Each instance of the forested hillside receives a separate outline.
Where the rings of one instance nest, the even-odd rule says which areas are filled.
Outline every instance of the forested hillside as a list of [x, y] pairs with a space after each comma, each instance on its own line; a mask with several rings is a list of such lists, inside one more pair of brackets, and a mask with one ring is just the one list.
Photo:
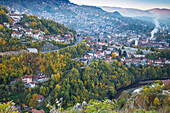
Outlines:
[[[27, 28], [32, 28], [36, 30], [36, 29], [40, 29], [40, 30], [45, 32], [48, 35], [57, 34], [61, 34], [59, 35], [64, 36], [65, 33], [71, 33], [72, 35], [77, 33], [75, 32], [77, 31], [69, 29], [68, 27], [64, 27], [64, 25], [58, 23], [52, 20], [42, 18], [40, 19], [37, 18], [39, 17], [35, 16], [23, 15], [23, 17], [19, 23], [17, 24], [20, 24]], [[24, 26], [25, 23], [29, 23], [29, 26]]]
[[[74, 47], [69, 47], [60, 51], [56, 53], [39, 54], [26, 54], [3, 57], [1, 59], [1, 68], [0, 72], [1, 76], [1, 90], [1, 94], [4, 99], [12, 99], [11, 96], [17, 92], [26, 96], [26, 100], [20, 97], [20, 101], [14, 101], [20, 103], [25, 103], [35, 107], [36, 103], [29, 104], [31, 99], [30, 96], [36, 93], [41, 94], [46, 97], [51, 94], [50, 101], [53, 105], [55, 102], [55, 98], [63, 98], [63, 102], [62, 107], [66, 108], [74, 105], [78, 102], [87, 101], [87, 102], [91, 99], [104, 100], [102, 99], [108, 98], [113, 99], [114, 95], [116, 94], [116, 90], [129, 85], [132, 83], [143, 80], [161, 78], [165, 77], [169, 77], [169, 65], [162, 67], [154, 67], [150, 65], [146, 67], [143, 66], [139, 67], [128, 67], [120, 62], [116, 61], [111, 65], [108, 63], [100, 61], [95, 61], [90, 64], [92, 65], [84, 70], [80, 68], [84, 65], [80, 62], [76, 62], [71, 59], [77, 57], [77, 55], [84, 55], [83, 51], [87, 51], [88, 47], [84, 44], [80, 44]], [[26, 74], [30, 74], [33, 76], [35, 75], [37, 70], [51, 76], [51, 79], [44, 83], [40, 84], [40, 88], [35, 88], [30, 91], [22, 86], [17, 88], [16, 85], [18, 84], [19, 86], [23, 83], [18, 81], [17, 83], [9, 87], [5, 87], [4, 84], [8, 84], [12, 79], [20, 77]], [[12, 91], [10, 95], [7, 94], [8, 89]], [[17, 98], [13, 99], [16, 100]]]
[[11, 23], [12, 21], [12, 19], [7, 15], [8, 11], [6, 8], [0, 5], [0, 24], [3, 24], [5, 22]]
[[[17, 51], [23, 49], [27, 49], [27, 47], [31, 47], [36, 48], [41, 51], [41, 47], [44, 45], [44, 41], [43, 40], [33, 41], [36, 38], [33, 38], [33, 34], [34, 34], [38, 33], [36, 32], [37, 30], [43, 32], [45, 36], [48, 35], [59, 35], [63, 38], [65, 34], [70, 34], [74, 37], [76, 33], [76, 31], [64, 26], [63, 24], [60, 24], [52, 20], [42, 18], [40, 19], [36, 16], [31, 16], [23, 14], [21, 19], [19, 22], [15, 22], [15, 20], [10, 17], [10, 11], [5, 8], [4, 6], [0, 6], [0, 52], [13, 51]], [[67, 46], [66, 42], [65, 44], [59, 42], [54, 46], [58, 47], [58, 45], [65, 46]], [[30, 35], [30, 36], [26, 34], [26, 30], [30, 30], [32, 31], [32, 35]], [[41, 37], [43, 37], [42, 35], [41, 33]], [[15, 36], [12, 35], [15, 34]], [[45, 40], [47, 39], [43, 39]]]

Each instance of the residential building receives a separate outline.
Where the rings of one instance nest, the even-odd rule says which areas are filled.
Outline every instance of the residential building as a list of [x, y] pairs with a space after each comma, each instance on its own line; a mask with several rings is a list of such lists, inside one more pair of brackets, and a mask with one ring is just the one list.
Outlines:
[[25, 75], [27, 76], [22, 76], [21, 79], [24, 83], [28, 83], [32, 82], [32, 76], [30, 75]]
[[34, 88], [35, 86], [35, 82], [30, 82], [30, 84], [29, 82], [30, 88]]
[[36, 81], [40, 82], [44, 82], [48, 79], [47, 78], [46, 76], [42, 76], [37, 78], [39, 79]]
[[42, 109], [40, 110], [32, 109], [31, 112], [34, 113], [44, 113], [46, 112]]
[[38, 50], [35, 48], [27, 48], [27, 50], [31, 53], [38, 53]]
[[38, 95], [38, 102], [40, 103], [44, 101], [44, 97], [42, 95]]

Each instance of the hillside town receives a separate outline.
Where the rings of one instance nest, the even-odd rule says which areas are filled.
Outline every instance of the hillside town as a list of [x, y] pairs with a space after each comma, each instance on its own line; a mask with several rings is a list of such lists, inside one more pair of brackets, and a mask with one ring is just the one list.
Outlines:
[[[77, 61], [82, 61], [84, 65], [85, 64], [88, 64], [94, 57], [94, 60], [100, 60], [107, 62], [111, 64], [115, 61], [119, 61], [122, 62], [128, 66], [130, 66], [133, 64], [134, 66], [138, 66], [140, 65], [144, 66], [149, 65], [159, 66], [163, 67], [165, 65], [170, 64], [170, 60], [165, 58], [161, 59], [152, 59], [146, 58], [146, 55], [152, 53], [154, 53], [155, 52], [151, 50], [151, 47], [154, 47], [155, 47], [154, 44], [150, 47], [148, 47], [149, 49], [141, 49], [133, 47], [127, 47], [122, 44], [117, 43], [113, 43], [114, 41], [114, 39], [107, 42], [104, 38], [98, 40], [98, 38], [93, 37], [89, 38], [85, 36], [84, 35], [83, 41], [89, 46], [89, 50], [91, 50], [85, 55], [80, 58], [73, 59]], [[157, 46], [157, 48], [161, 51], [165, 49], [169, 49], [170, 48], [166, 46], [163, 48], [159, 48], [159, 46]], [[156, 53], [157, 54], [160, 52]], [[97, 44], [97, 48], [96, 46]], [[169, 47], [169, 44], [168, 45]]]
[[[38, 15], [39, 18], [43, 17], [47, 19], [51, 19], [56, 21], [72, 29], [76, 29], [77, 33], [81, 33], [93, 35], [93, 34], [100, 33], [107, 37], [113, 38], [117, 37], [123, 37], [117, 41], [127, 42], [122, 38], [130, 38], [126, 40], [129, 40], [135, 38], [137, 38], [137, 36], [148, 37], [148, 34], [146, 33], [147, 29], [149, 32], [154, 26], [153, 24], [147, 23], [133, 19], [131, 20], [135, 23], [132, 23], [130, 18], [126, 18], [122, 16], [119, 12], [115, 12], [111, 13], [106, 12], [100, 8], [96, 7], [81, 6], [70, 3], [60, 3], [60, 5], [52, 4], [53, 3], [45, 4], [40, 7], [38, 3], [35, 2], [34, 4], [31, 4], [31, 10], [29, 10], [25, 8], [18, 8], [18, 6], [14, 5], [8, 8], [18, 10], [23, 13], [26, 13], [30, 15]], [[48, 6], [52, 10], [46, 11], [44, 8]], [[34, 10], [36, 11], [31, 11]]]
[[[115, 61], [116, 60], [115, 58], [117, 57], [119, 59], [127, 65], [130, 66], [132, 63], [136, 66], [141, 65], [145, 65], [152, 64], [155, 66], [162, 66], [165, 64], [169, 64], [170, 62], [169, 60], [163, 59], [159, 59], [153, 60], [145, 58], [145, 55], [149, 53], [153, 53], [153, 51], [151, 51], [151, 47], [158, 48], [159, 50], [160, 51], [165, 49], [169, 49], [169, 43], [167, 43], [167, 39], [161, 39], [160, 43], [153, 40], [147, 41], [147, 36], [143, 34], [141, 35], [137, 35], [133, 32], [127, 39], [127, 33], [117, 33], [111, 36], [109, 35], [106, 36], [101, 32], [98, 38], [96, 38], [96, 35], [90, 36], [83, 36], [84, 39], [86, 43], [90, 48], [90, 52], [86, 53], [88, 54], [86, 55], [81, 58], [74, 59], [77, 61], [82, 61], [84, 64], [89, 62], [93, 57], [97, 60], [101, 59], [104, 61], [111, 63]], [[60, 34], [50, 35], [44, 35], [47, 34], [43, 31], [39, 30], [33, 30], [32, 28], [28, 28], [29, 22], [24, 24], [27, 28], [25, 28], [21, 25], [17, 24], [23, 17], [21, 13], [17, 11], [10, 11], [8, 15], [12, 18], [12, 26], [8, 23], [4, 23], [3, 26], [7, 26], [9, 28], [13, 31], [11, 35], [11, 37], [20, 39], [24, 36], [28, 37], [32, 37], [32, 42], [38, 41], [42, 41], [46, 40], [51, 41], [53, 40], [57, 42], [69, 44], [73, 42], [74, 38], [71, 34], [67, 33], [62, 38]], [[12, 52], [1, 53], [1, 55], [6, 54], [18, 54], [24, 52], [31, 52], [38, 53], [38, 50], [35, 48], [27, 48], [27, 50], [21, 50], [19, 53], [15, 51], [16, 52], [10, 51]], [[133, 48], [138, 45], [142, 48], [146, 48], [140, 51], [143, 53], [141, 54], [138, 53], [138, 48]], [[169, 34], [168, 31], [159, 31], [164, 35]], [[22, 43], [27, 43], [25, 38], [25, 40], [21, 40], [24, 42]], [[131, 47], [124, 47], [124, 45], [129, 46], [133, 46]], [[112, 54], [116, 54], [114, 55], [117, 56], [113, 58]], [[98, 46], [99, 47], [95, 48], [97, 44]], [[80, 34], [78, 33], [78, 35], [82, 35]], [[130, 31], [126, 31], [129, 32], [130, 34]], [[111, 38], [114, 37], [116, 38]], [[138, 38], [133, 38], [136, 37]]]
[[[132, 73], [128, 70], [137, 69], [140, 74], [141, 70], [150, 67], [155, 70], [159, 69], [163, 72], [166, 72], [163, 77], [167, 79], [168, 75], [166, 71], [168, 70], [170, 63], [170, 59], [163, 53], [169, 51], [170, 47], [169, 42], [169, 38], [170, 32], [166, 29], [160, 28], [158, 31], [152, 38], [142, 30], [129, 30], [123, 29], [125, 27], [129, 28], [128, 20], [124, 21], [121, 20], [121, 15], [113, 16], [95, 14], [96, 8], [94, 6], [92, 10], [85, 11], [87, 7], [82, 7], [78, 10], [70, 4], [69, 10], [73, 11], [79, 15], [71, 17], [67, 17], [60, 14], [63, 14], [59, 12], [54, 15], [60, 15], [53, 17], [52, 15], [48, 16], [66, 25], [69, 23], [73, 23], [72, 27], [77, 29], [74, 36], [72, 32], [66, 31], [68, 33], [52, 34], [46, 30], [34, 29], [30, 27], [32, 23], [30, 22], [25, 22], [24, 25], [20, 23], [24, 15], [29, 16], [30, 15], [22, 14], [16, 10], [9, 10], [7, 14], [12, 20], [11, 24], [4, 22], [1, 26], [10, 30], [10, 38], [19, 40], [19, 45], [26, 44], [28, 45], [18, 50], [0, 51], [1, 58], [6, 60], [1, 60], [2, 66], [0, 63], [2, 77], [0, 80], [6, 85], [0, 84], [3, 90], [3, 96], [2, 100], [6, 102], [11, 99], [6, 96], [11, 96], [11, 91], [17, 91], [20, 83], [21, 88], [20, 92], [17, 96], [25, 92], [26, 97], [22, 101], [22, 105], [19, 105], [19, 99], [14, 101], [18, 104], [11, 101], [9, 106], [16, 111], [23, 112], [22, 110], [34, 113], [45, 113], [44, 108], [51, 113], [57, 113], [61, 110], [62, 102], [68, 103], [64, 107], [73, 106], [73, 109], [83, 108], [86, 104], [86, 98], [79, 99], [87, 95], [78, 96], [81, 90], [74, 92], [70, 91], [71, 88], [80, 89], [85, 89], [83, 93], [89, 90], [89, 99], [94, 97], [100, 99], [99, 94], [103, 94], [104, 98], [108, 95], [113, 99], [117, 89], [125, 88], [122, 84], [127, 86], [140, 81], [140, 76], [136, 77], [136, 72], [131, 79]], [[94, 70], [91, 63], [95, 63], [93, 62], [102, 63], [109, 66], [113, 73], [108, 72], [108, 77], [111, 81], [106, 80], [107, 71], [104, 75], [103, 71], [98, 71], [102, 65], [96, 66]], [[162, 86], [168, 86], [170, 81], [165, 79], [161, 81]], [[145, 89], [144, 88], [138, 88], [131, 93], [138, 94]], [[33, 43], [37, 44], [41, 43], [40, 47], [29, 47]], [[93, 69], [95, 74], [100, 76], [98, 78], [89, 72]], [[146, 25], [141, 22], [137, 22], [136, 25], [141, 24], [145, 29]], [[169, 96], [168, 90], [162, 90], [163, 96], [167, 92]], [[44, 10], [44, 17], [50, 14]], [[57, 104], [57, 110], [55, 105], [50, 105], [50, 102]], [[57, 9], [64, 7], [62, 3]], [[156, 85], [152, 85], [148, 88], [157, 87]], [[76, 18], [81, 18], [76, 24]], [[147, 73], [142, 77], [147, 79]], [[67, 101], [67, 99], [73, 101], [77, 102], [75, 103]], [[38, 16], [34, 15], [35, 18], [42, 19]], [[57, 99], [57, 97], [63, 97], [66, 99], [62, 100], [64, 98]], [[57, 44], [65, 45], [59, 47]], [[161, 73], [155, 71], [156, 75]], [[91, 83], [90, 79], [92, 79], [93, 84], [89, 84]], [[10, 88], [15, 90], [8, 91]], [[90, 74], [94, 79], [89, 77]], [[130, 81], [123, 82], [127, 79]], [[100, 92], [96, 91], [101, 88]], [[91, 18], [87, 18], [90, 14]], [[159, 53], [163, 54], [163, 58]], [[67, 18], [70, 18], [69, 22]], [[90, 19], [94, 17], [94, 20]], [[78, 84], [74, 84], [77, 82], [78, 80]], [[105, 94], [106, 90], [108, 94]], [[82, 105], [79, 104], [81, 101]], [[116, 81], [116, 83], [111, 83]], [[92, 85], [92, 89], [90, 89]]]
[[26, 27], [21, 26], [23, 25], [18, 24], [23, 17], [23, 16], [20, 12], [16, 11], [12, 11], [14, 10], [11, 11], [10, 10], [8, 14], [10, 18], [11, 16], [12, 22], [11, 26], [10, 24], [5, 22], [4, 24], [3, 22], [3, 26], [7, 26], [9, 28], [13, 31], [11, 35], [11, 37], [15, 38], [15, 37], [19, 39], [22, 39], [23, 36], [30, 37], [32, 37], [32, 42], [37, 41], [49, 40], [50, 41], [54, 40], [60, 42], [68, 44], [70, 44], [74, 39], [75, 38], [68, 33], [63, 36], [65, 37], [61, 37], [61, 35], [59, 34], [49, 35], [45, 35], [47, 34], [43, 31], [39, 30], [34, 30], [31, 28], [29, 28], [29, 23], [25, 23], [24, 26]]

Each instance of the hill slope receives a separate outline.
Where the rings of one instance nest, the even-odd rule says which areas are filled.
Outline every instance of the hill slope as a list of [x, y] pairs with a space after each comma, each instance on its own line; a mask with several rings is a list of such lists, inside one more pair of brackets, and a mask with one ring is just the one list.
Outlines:
[[152, 14], [159, 14], [161, 16], [165, 16], [169, 17], [170, 13], [170, 9], [163, 8], [165, 9], [156, 8], [147, 10], [143, 10], [131, 8], [127, 8], [115, 7], [101, 6], [102, 9], [106, 11], [111, 12], [117, 11], [124, 16], [132, 17], [143, 16], [152, 16]]
[[[75, 29], [79, 32], [84, 31], [82, 32], [91, 33], [99, 33], [103, 32], [112, 33], [127, 32], [125, 31], [130, 30], [137, 33], [145, 33], [148, 28], [148, 23], [145, 23], [134, 19], [121, 16], [116, 13], [110, 13], [105, 11], [98, 7], [90, 6], [85, 6], [83, 5], [81, 6], [71, 3], [67, 0], [68, 1], [63, 0], [59, 2], [60, 1], [52, 0], [45, 0], [37, 1], [28, 0], [15, 2], [11, 0], [6, 0], [8, 1], [1, 1], [0, 3], [10, 8], [12, 8], [20, 10], [21, 12], [26, 13], [32, 15], [37, 15], [41, 17], [43, 16], [45, 18], [54, 20], [67, 26], [73, 29]], [[149, 28], [151, 26], [151, 27], [149, 31], [155, 26], [150, 25], [149, 24]], [[48, 2], [43, 2], [46, 1]]]
[[123, 14], [121, 15], [129, 17], [144, 16], [150, 16], [150, 12], [149, 11], [145, 11], [138, 9], [128, 8], [114, 7], [102, 6], [101, 8], [106, 11], [111, 12], [117, 11], [121, 13], [119, 14]]

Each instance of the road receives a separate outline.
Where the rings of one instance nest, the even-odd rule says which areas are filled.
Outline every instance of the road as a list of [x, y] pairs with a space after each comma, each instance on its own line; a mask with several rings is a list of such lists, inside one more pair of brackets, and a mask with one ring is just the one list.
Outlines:
[[89, 67], [94, 57], [94, 55], [96, 52], [98, 48], [98, 43], [97, 43], [95, 51], [94, 50], [93, 55], [89, 62], [88, 61], [87, 67]]
[[[98, 44], [97, 42], [96, 48], [93, 53], [93, 55], [89, 62], [88, 61], [87, 67], [89, 67], [94, 57], [94, 55], [96, 52], [98, 48]], [[85, 67], [81, 67], [81, 69], [87, 68]]]
[[[98, 46], [98, 42], [95, 50], [93, 53], [93, 55], [89, 62], [88, 61], [87, 67], [89, 67], [94, 57], [95, 52], [96, 53]], [[83, 38], [82, 37], [78, 37], [78, 43], [77, 41], [71, 46], [70, 47], [76, 46], [77, 45], [82, 42]], [[62, 48], [54, 50], [44, 51], [40, 53], [42, 53], [55, 52], [56, 52], [62, 49], [67, 48], [65, 47], [63, 48]], [[82, 69], [84, 68], [86, 67], [82, 67]]]
[[[82, 39], [82, 37], [78, 37], [78, 43], [76, 40], [75, 42], [71, 47], [75, 46], [82, 42], [83, 37]], [[56, 52], [62, 49], [67, 48], [65, 47], [63, 48], [52, 50], [40, 52], [42, 53], [55, 52]]]

